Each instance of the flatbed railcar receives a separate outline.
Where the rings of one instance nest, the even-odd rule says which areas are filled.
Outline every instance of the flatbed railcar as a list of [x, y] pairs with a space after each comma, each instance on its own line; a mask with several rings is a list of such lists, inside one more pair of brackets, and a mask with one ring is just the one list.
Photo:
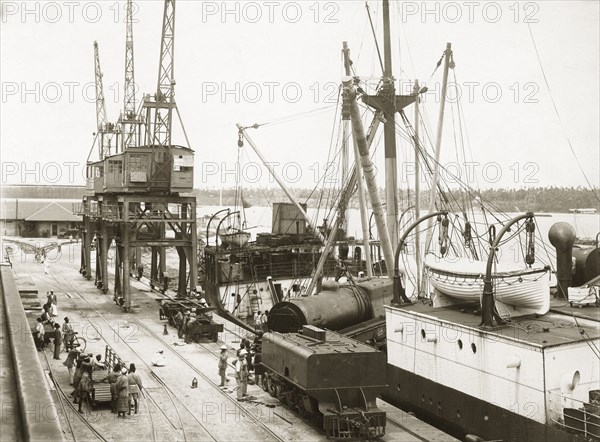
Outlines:
[[218, 334], [223, 332], [224, 328], [223, 324], [215, 323], [210, 313], [216, 308], [203, 308], [198, 306], [198, 302], [193, 300], [178, 300], [176, 301], [163, 301], [159, 309], [159, 316], [161, 320], [167, 319], [170, 326], [179, 327], [176, 318], [178, 312], [195, 309], [197, 316], [197, 320], [191, 332], [191, 340], [195, 342], [210, 341], [217, 342], [218, 338]]
[[375, 438], [385, 435], [386, 414], [376, 406], [376, 397], [388, 386], [380, 382], [386, 375], [386, 355], [367, 345], [337, 333], [312, 326], [304, 326], [300, 333], [289, 333], [283, 334], [275, 332], [265, 333], [262, 339], [262, 364], [265, 369], [264, 389], [304, 417], [313, 421], [324, 429], [327, 438]]

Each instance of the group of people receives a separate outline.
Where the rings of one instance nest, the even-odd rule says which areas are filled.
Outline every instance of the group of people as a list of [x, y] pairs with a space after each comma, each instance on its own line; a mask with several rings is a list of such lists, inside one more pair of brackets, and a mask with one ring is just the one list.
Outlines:
[[[141, 376], [137, 373], [135, 364], [131, 363], [128, 368], [123, 364], [118, 363], [114, 365], [113, 370], [106, 375], [107, 366], [102, 362], [100, 353], [94, 357], [92, 353], [84, 354], [77, 349], [72, 349], [64, 363], [69, 371], [69, 380], [74, 389], [71, 395], [74, 399], [74, 403], [79, 404], [78, 411], [83, 414], [82, 407], [85, 403], [89, 409], [94, 383], [106, 382], [110, 385], [111, 401], [111, 413], [117, 413], [117, 417], [123, 417], [131, 415], [132, 408], [137, 415], [139, 408], [139, 397], [143, 388]], [[94, 377], [99, 377], [95, 381]], [[101, 377], [98, 375], [103, 372]]]
[[58, 308], [57, 297], [53, 290], [47, 293], [47, 301], [43, 306], [43, 312], [41, 316], [37, 318], [34, 336], [37, 349], [41, 352], [49, 343], [52, 338], [54, 346], [54, 359], [60, 359], [61, 347], [64, 340], [65, 342], [67, 351], [69, 351], [75, 337], [75, 333], [68, 317], [65, 317], [62, 326], [58, 323], [56, 319], [58, 315]]
[[131, 415], [132, 407], [136, 415], [138, 412], [139, 397], [143, 389], [142, 381], [140, 376], [136, 371], [136, 367], [134, 363], [130, 364], [129, 369], [117, 363], [113, 368], [112, 372], [108, 374], [107, 379], [110, 384], [111, 392], [111, 413], [117, 413], [117, 418], [121, 417], [125, 418], [126, 414]]
[[[200, 316], [207, 313], [198, 313], [196, 308], [191, 308], [191, 310], [179, 311], [177, 313], [174, 317], [175, 324], [178, 330], [178, 337], [184, 339], [185, 343], [189, 344], [193, 341], [194, 329], [197, 328], [197, 322]], [[210, 308], [204, 297], [199, 300], [201, 308]]]
[[74, 399], [74, 403], [79, 404], [78, 411], [83, 414], [82, 406], [85, 402], [89, 407], [93, 385], [94, 372], [106, 370], [105, 364], [101, 362], [101, 355], [99, 354], [94, 357], [92, 353], [84, 354], [78, 349], [70, 349], [67, 358], [63, 364], [67, 367], [69, 374], [69, 383], [75, 388], [71, 394]]
[[[251, 372], [254, 372], [256, 385], [261, 385], [264, 372], [264, 368], [261, 363], [261, 344], [262, 332], [259, 332], [256, 337], [253, 343], [246, 339], [242, 339], [242, 341], [236, 355], [237, 357], [233, 364], [235, 372], [237, 399], [239, 401], [247, 400], [248, 396], [247, 392], [247, 388]], [[227, 346], [223, 345], [221, 351], [218, 367], [221, 380], [220, 387], [226, 387], [227, 377], [226, 379], [227, 357]]]
[[268, 331], [268, 320], [269, 310], [265, 310], [262, 314], [260, 310], [258, 310], [254, 315], [253, 317], [255, 330], [264, 332]]

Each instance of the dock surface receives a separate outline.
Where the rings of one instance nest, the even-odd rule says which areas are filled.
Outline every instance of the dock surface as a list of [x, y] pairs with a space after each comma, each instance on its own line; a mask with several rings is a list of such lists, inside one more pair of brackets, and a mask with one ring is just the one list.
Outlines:
[[[12, 261], [15, 274], [29, 275], [24, 280], [31, 280], [39, 292], [39, 301], [43, 304], [46, 292], [53, 289], [58, 298], [58, 323], [62, 324], [64, 317], [68, 317], [80, 337], [86, 340], [85, 353], [100, 354], [103, 360], [108, 348], [128, 365], [135, 364], [144, 386], [137, 414], [133, 412], [124, 419], [111, 412], [109, 403], [101, 403], [95, 408], [83, 406], [84, 414], [79, 414], [70, 394], [72, 389], [64, 362], [67, 354], [63, 351], [59, 360], [53, 359], [53, 346], [35, 354], [44, 370], [48, 389], [54, 401], [65, 440], [164, 441], [195, 440], [238, 441], [317, 441], [326, 439], [323, 433], [256, 385], [248, 385], [249, 401], [237, 402], [232, 366], [228, 370], [228, 384], [226, 389], [219, 388], [218, 363], [219, 347], [224, 344], [228, 346], [229, 363], [235, 359], [235, 351], [247, 332], [215, 314], [215, 320], [226, 326], [218, 342], [185, 344], [177, 335], [177, 330], [158, 317], [159, 302], [164, 296], [150, 288], [145, 282], [132, 279], [132, 309], [126, 313], [113, 300], [112, 290], [105, 295], [79, 273], [79, 245], [71, 244], [64, 248], [61, 258], [52, 263], [47, 276], [42, 264], [36, 263], [31, 254]], [[381, 406], [390, 418], [382, 441], [450, 441], [450, 436], [381, 401]], [[166, 366], [158, 367], [151, 365], [152, 356], [162, 349], [166, 359]], [[28, 327], [33, 327], [39, 312], [27, 310]], [[107, 373], [100, 371], [93, 374], [94, 382], [100, 381]], [[19, 427], [15, 424], [10, 440], [18, 440]], [[191, 388], [194, 378], [198, 388]], [[12, 394], [8, 385], [6, 395]]]

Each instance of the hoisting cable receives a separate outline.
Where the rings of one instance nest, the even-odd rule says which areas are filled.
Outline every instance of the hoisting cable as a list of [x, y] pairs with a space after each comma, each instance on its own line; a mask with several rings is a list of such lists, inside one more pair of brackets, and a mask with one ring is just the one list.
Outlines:
[[382, 73], [386, 72], [385, 71], [377, 38], [370, 10], [368, 3], [369, 2], [365, 2], [365, 5], [367, 12], [371, 28], [373, 35], [380, 65]]
[[577, 164], [589, 187], [596, 199], [600, 202], [600, 198], [591, 184], [577, 156], [570, 140], [564, 129], [562, 121], [552, 93], [550, 89], [549, 83], [545, 73], [534, 37], [529, 23], [527, 23], [528, 28], [533, 44], [537, 58], [542, 74], [544, 81], [552, 102], [555, 112], [563, 130], [563, 133]]

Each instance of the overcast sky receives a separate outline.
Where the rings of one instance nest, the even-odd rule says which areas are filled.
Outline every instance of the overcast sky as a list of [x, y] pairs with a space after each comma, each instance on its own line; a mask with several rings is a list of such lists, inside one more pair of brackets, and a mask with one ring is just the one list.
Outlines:
[[[599, 40], [599, 1], [478, 2], [418, 2], [391, 2], [394, 76], [407, 93], [415, 77], [429, 86], [424, 108], [431, 134], [435, 134], [442, 69], [431, 75], [448, 41], [452, 43], [457, 80], [470, 152], [470, 181], [482, 188], [587, 185], [567, 141], [567, 137], [591, 183], [599, 186]], [[348, 41], [356, 74], [372, 86], [382, 74], [363, 1], [250, 2], [177, 1], [175, 78], [177, 103], [196, 156], [196, 187], [231, 187], [236, 183], [232, 171], [238, 156], [236, 121], [245, 124], [279, 122], [250, 132], [261, 149], [292, 186], [312, 187], [324, 173], [331, 144], [337, 146], [336, 112], [337, 86], [342, 78], [341, 41]], [[1, 121], [2, 183], [83, 184], [82, 170], [91, 147], [95, 128], [93, 41], [99, 43], [109, 121], [116, 120], [121, 109], [124, 69], [125, 1], [2, 2], [1, 35]], [[162, 0], [135, 2], [135, 72], [140, 94], [156, 92], [163, 5]], [[442, 157], [444, 163], [462, 161], [455, 148], [461, 137], [456, 106], [447, 104]], [[263, 167], [261, 179], [257, 179], [258, 159], [247, 144], [241, 152], [243, 177], [253, 185], [272, 186]], [[412, 147], [399, 135], [400, 172], [406, 172], [412, 159]], [[542, 63], [560, 116], [559, 121], [544, 81], [529, 31], [531, 27]], [[369, 4], [381, 43], [381, 4], [370, 0]], [[186, 144], [180, 130], [176, 130], [175, 143]], [[383, 170], [382, 146], [375, 155]], [[400, 182], [410, 179], [410, 174], [403, 173]], [[413, 119], [412, 106], [406, 113]]]

